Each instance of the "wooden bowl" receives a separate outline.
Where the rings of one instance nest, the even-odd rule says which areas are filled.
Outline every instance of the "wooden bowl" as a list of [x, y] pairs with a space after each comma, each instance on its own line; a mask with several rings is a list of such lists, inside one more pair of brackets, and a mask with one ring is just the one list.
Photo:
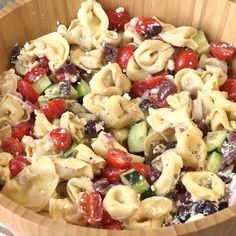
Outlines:
[[[236, 234], [236, 206], [228, 208], [218, 213], [197, 221], [185, 224], [162, 228], [155, 230], [111, 231], [88, 228], [67, 224], [39, 215], [18, 205], [0, 194], [0, 221], [8, 227], [17, 236], [98, 236], [148, 236], [199, 235], [203, 236], [216, 235], [232, 236]], [[162, 20], [177, 25], [192, 25], [196, 27], [201, 27], [206, 33], [210, 40], [219, 41], [226, 41], [236, 44], [236, 5], [230, 1], [222, 0], [101, 0], [102, 5], [106, 9], [113, 7], [124, 6], [129, 12], [131, 16], [157, 16]], [[81, 4], [81, 0], [16, 0], [15, 3], [0, 11], [0, 72], [7, 70], [9, 65], [9, 54], [15, 42], [20, 44], [44, 34], [56, 30], [56, 22], [64, 23], [68, 25], [71, 19], [75, 18], [77, 10]]]

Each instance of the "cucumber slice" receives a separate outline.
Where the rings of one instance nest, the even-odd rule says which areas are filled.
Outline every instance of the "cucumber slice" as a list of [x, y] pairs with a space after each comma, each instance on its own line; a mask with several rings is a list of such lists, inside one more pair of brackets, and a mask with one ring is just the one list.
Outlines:
[[68, 99], [76, 100], [78, 98], [78, 94], [74, 87], [70, 85], [69, 91], [68, 94], [63, 94], [60, 90], [60, 82], [59, 84], [55, 84], [51, 86], [45, 90], [45, 96], [48, 97], [53, 96], [57, 98], [61, 98]]
[[227, 132], [223, 130], [222, 131], [218, 131], [208, 132], [206, 141], [207, 151], [210, 152], [216, 149], [220, 149], [221, 146], [225, 140], [227, 135]]
[[79, 84], [76, 85], [75, 89], [77, 90], [78, 96], [79, 98], [84, 96], [90, 92], [90, 86], [83, 80], [81, 80]]
[[65, 158], [63, 159], [68, 158], [75, 157], [77, 153], [78, 152], [74, 149], [78, 146], [75, 144], [74, 144], [64, 153], [62, 158]]
[[149, 197], [154, 196], [154, 194], [150, 186], [142, 175], [137, 171], [133, 169], [130, 170], [126, 172], [121, 175], [121, 181], [123, 184], [132, 188], [138, 193], [140, 194], [140, 196], [141, 200], [142, 200]]
[[222, 163], [222, 155], [216, 152], [213, 152], [208, 158], [207, 164], [206, 166], [206, 170], [210, 171], [216, 174], [220, 171]]
[[209, 47], [209, 44], [204, 33], [200, 28], [199, 30], [198, 28], [197, 33], [194, 37], [193, 39], [198, 45], [197, 51], [199, 55], [200, 54], [201, 54], [207, 51]]
[[42, 106], [49, 102], [50, 101], [59, 97], [57, 96], [53, 95], [55, 96], [51, 95], [53, 96], [40, 96], [38, 99], [39, 105]]
[[52, 85], [51, 81], [48, 79], [47, 75], [44, 75], [40, 77], [32, 86], [36, 91], [38, 94], [42, 94], [50, 85]]
[[136, 153], [143, 152], [144, 150], [144, 141], [147, 135], [147, 123], [144, 121], [138, 123], [133, 125], [130, 130], [128, 137], [128, 147], [130, 152], [132, 153]]

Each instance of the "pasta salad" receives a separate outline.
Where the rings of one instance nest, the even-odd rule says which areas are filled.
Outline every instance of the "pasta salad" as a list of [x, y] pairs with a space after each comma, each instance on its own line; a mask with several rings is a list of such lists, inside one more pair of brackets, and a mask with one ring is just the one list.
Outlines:
[[76, 18], [67, 26], [59, 24], [56, 31], [14, 47], [11, 54], [12, 69], [1, 74], [0, 83], [0, 190], [2, 194], [26, 208], [54, 219], [77, 225], [107, 229], [153, 229], [196, 220], [236, 204], [236, 57], [235, 46], [225, 42], [215, 42], [209, 43], [203, 31], [190, 26], [176, 26], [163, 22], [156, 17], [130, 18], [127, 11], [122, 7], [105, 10], [94, 0], [87, 0], [82, 3]]

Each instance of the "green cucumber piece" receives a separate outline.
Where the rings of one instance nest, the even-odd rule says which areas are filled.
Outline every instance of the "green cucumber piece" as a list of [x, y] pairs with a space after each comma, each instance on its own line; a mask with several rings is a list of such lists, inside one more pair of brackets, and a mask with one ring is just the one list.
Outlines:
[[154, 194], [150, 186], [142, 175], [137, 171], [133, 169], [130, 170], [126, 172], [121, 175], [121, 181], [123, 184], [132, 188], [138, 193], [140, 194], [140, 196], [141, 200], [142, 200], [149, 197], [154, 196]]
[[78, 94], [74, 87], [70, 85], [70, 93], [67, 95], [61, 93], [60, 90], [60, 84], [55, 84], [49, 87], [45, 90], [45, 95], [46, 97], [55, 96], [57, 98], [69, 99], [76, 100], [78, 98]]
[[207, 164], [206, 166], [206, 170], [209, 171], [210, 171], [216, 174], [220, 171], [222, 163], [222, 155], [217, 152], [213, 152], [213, 154], [212, 152], [208, 158]]
[[136, 153], [143, 152], [145, 148], [144, 145], [144, 141], [147, 135], [147, 123], [144, 121], [137, 123], [132, 126], [129, 133], [128, 138], [128, 147], [130, 152], [132, 153]]
[[42, 94], [48, 87], [52, 85], [52, 84], [48, 77], [46, 76], [48, 75], [44, 75], [42, 76], [33, 84], [32, 85], [32, 86], [38, 94]]
[[50, 101], [59, 97], [55, 95], [53, 96], [54, 95], [50, 96], [40, 96], [38, 99], [39, 105], [42, 106], [49, 102]]
[[197, 51], [199, 55], [200, 54], [201, 54], [207, 51], [209, 47], [209, 44], [204, 33], [200, 28], [199, 30], [198, 28], [197, 33], [194, 37], [193, 39], [198, 45]]
[[80, 98], [84, 96], [90, 92], [90, 86], [83, 80], [81, 80], [75, 87], [76, 91], [77, 89], [78, 97]]
[[206, 141], [207, 151], [210, 152], [216, 149], [220, 149], [221, 146], [225, 140], [227, 135], [227, 132], [224, 130], [220, 130], [222, 131], [218, 131], [208, 132], [207, 135]]
[[64, 153], [62, 158], [66, 159], [67, 158], [75, 157], [77, 153], [78, 152], [74, 149], [78, 146], [75, 144], [74, 144]]

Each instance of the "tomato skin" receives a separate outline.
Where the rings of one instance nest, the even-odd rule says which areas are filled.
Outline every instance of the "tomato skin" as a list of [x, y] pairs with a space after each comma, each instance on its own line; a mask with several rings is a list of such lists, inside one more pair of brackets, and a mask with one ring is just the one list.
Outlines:
[[30, 101], [30, 102], [34, 104], [35, 103], [38, 101], [38, 95], [34, 88], [32, 87], [30, 83], [22, 79], [21, 78], [18, 82], [18, 86], [17, 88], [19, 93], [23, 96], [24, 100]]
[[56, 147], [59, 151], [66, 151], [70, 146], [72, 142], [70, 133], [64, 129], [58, 128], [56, 129], [55, 129], [50, 132], [50, 136], [52, 141]]
[[24, 122], [22, 123], [21, 123], [17, 125], [12, 128], [12, 137], [18, 139], [20, 142], [22, 139], [25, 135], [29, 135], [31, 131], [32, 127], [32, 125], [28, 122]]
[[236, 102], [236, 80], [234, 79], [227, 79], [226, 81], [220, 88], [221, 91], [225, 91], [228, 92], [229, 99], [235, 102]]
[[211, 43], [210, 46], [210, 51], [213, 56], [220, 60], [224, 61], [228, 61], [232, 59], [235, 56], [236, 50], [234, 46], [230, 44], [223, 42], [219, 42], [221, 43]]
[[117, 221], [113, 223], [108, 225], [103, 226], [103, 229], [112, 230], [122, 230], [123, 228], [123, 224], [121, 222]]
[[175, 71], [177, 72], [182, 69], [185, 68], [189, 68], [196, 69], [198, 64], [198, 55], [193, 51], [189, 49], [183, 51], [178, 54], [175, 60]]
[[131, 162], [132, 160], [128, 153], [118, 149], [109, 149], [107, 155], [107, 163], [111, 166], [115, 168], [129, 168], [131, 166]]
[[49, 70], [49, 59], [48, 61], [47, 57], [41, 57], [43, 58], [39, 58], [39, 61], [40, 67], [44, 68], [46, 70], [46, 74]]
[[102, 199], [100, 195], [96, 192], [85, 192], [81, 197], [79, 204], [79, 208], [81, 212], [83, 217], [86, 221], [88, 223], [91, 225], [95, 225], [102, 221], [103, 214], [103, 210]]
[[20, 143], [18, 139], [11, 137], [4, 139], [1, 145], [2, 150], [9, 153], [13, 155], [13, 156], [17, 156], [22, 154], [23, 152], [23, 147], [21, 143]]
[[120, 12], [115, 9], [109, 9], [107, 13], [109, 20], [109, 29], [113, 30], [116, 29], [119, 31], [125, 30], [124, 29], [125, 24], [129, 22], [129, 16], [126, 10]]
[[24, 168], [30, 164], [27, 160], [27, 159], [21, 156], [19, 156], [14, 158], [9, 161], [9, 169], [12, 177], [14, 177], [18, 175]]
[[132, 168], [136, 170], [146, 179], [148, 178], [148, 174], [151, 172], [151, 168], [149, 166], [142, 163], [132, 163], [131, 165], [131, 169]]
[[41, 107], [41, 110], [44, 114], [50, 121], [54, 119], [59, 118], [65, 111], [66, 110], [65, 105], [65, 101], [62, 99], [54, 99]]
[[107, 178], [110, 183], [118, 183], [120, 180], [120, 175], [125, 172], [129, 170], [129, 168], [114, 168], [110, 166], [106, 166], [103, 170], [102, 172], [102, 176], [106, 178]]
[[128, 63], [134, 52], [136, 48], [136, 46], [132, 45], [125, 45], [125, 46], [119, 49], [117, 56], [117, 61], [123, 71], [126, 70]]
[[147, 89], [148, 90], [152, 89], [160, 85], [163, 79], [164, 81], [165, 77], [164, 75], [159, 75], [147, 79], [143, 81], [135, 81], [132, 85], [131, 89], [130, 94], [132, 98], [141, 97], [144, 93]]
[[156, 19], [151, 17], [145, 17], [138, 21], [135, 27], [135, 28], [138, 33], [146, 38], [154, 36], [156, 36], [162, 31], [162, 27]]
[[47, 73], [47, 70], [45, 68], [41, 67], [35, 67], [24, 76], [24, 80], [32, 84], [33, 83], [34, 83], [43, 75]]

